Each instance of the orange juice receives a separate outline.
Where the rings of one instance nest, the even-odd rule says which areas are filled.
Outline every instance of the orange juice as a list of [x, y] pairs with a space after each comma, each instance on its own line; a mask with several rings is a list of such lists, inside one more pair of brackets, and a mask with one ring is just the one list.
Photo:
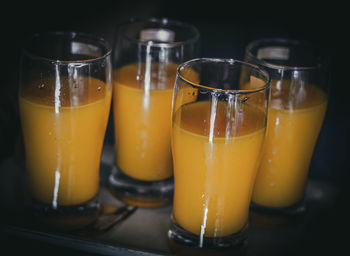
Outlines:
[[116, 140], [116, 164], [123, 172], [132, 177], [140, 180], [151, 181], [163, 180], [172, 176], [172, 161], [170, 141], [171, 115], [172, 97], [177, 65], [175, 64], [152, 64], [153, 68], [148, 81], [145, 77], [139, 80], [141, 69], [145, 68], [145, 64], [130, 64], [114, 71], [115, 77], [113, 96], [114, 125]]
[[[85, 78], [74, 84], [70, 83], [66, 77], [61, 77], [61, 84], [60, 88], [55, 87], [55, 80], [48, 78], [37, 85], [24, 88], [19, 97], [19, 102], [26, 156], [26, 162], [29, 188], [33, 198], [43, 203], [67, 206], [81, 204], [91, 199], [97, 194], [99, 186], [99, 171], [100, 159], [105, 131], [107, 125], [111, 94], [104, 82], [91, 78]], [[53, 95], [53, 90], [57, 90], [57, 94]]]
[[316, 141], [325, 115], [327, 104], [327, 96], [322, 90], [311, 84], [291, 87], [291, 81], [284, 81], [282, 86], [280, 81], [272, 81], [272, 88], [271, 101], [268, 116], [268, 123], [262, 161], [257, 177], [252, 198], [252, 201], [260, 205], [271, 207], [287, 207], [297, 203], [303, 198], [310, 163]]
[[[174, 180], [175, 184], [174, 195], [173, 215], [178, 225], [195, 234], [203, 234], [207, 237], [222, 237], [238, 232], [246, 225], [253, 184], [256, 173], [265, 130], [265, 114], [260, 108], [246, 104], [235, 105], [237, 111], [228, 116], [226, 111], [228, 103], [219, 101], [216, 107], [216, 115], [214, 125], [210, 125], [210, 115], [213, 102], [200, 101], [183, 105], [175, 112], [172, 136], [172, 149], [174, 161]], [[231, 123], [228, 118], [235, 120]]]

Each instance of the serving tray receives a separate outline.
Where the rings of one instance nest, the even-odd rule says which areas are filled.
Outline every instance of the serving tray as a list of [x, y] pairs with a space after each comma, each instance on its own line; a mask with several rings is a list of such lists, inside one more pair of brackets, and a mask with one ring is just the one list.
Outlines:
[[[24, 208], [24, 172], [20, 161], [15, 157], [11, 157], [0, 163], [0, 202], [2, 215], [0, 223], [0, 233], [30, 240], [34, 240], [61, 247], [102, 255], [179, 255], [187, 253], [186, 248], [176, 248], [168, 241], [167, 233], [170, 222], [172, 207], [168, 206], [159, 208], [138, 208], [127, 217], [105, 232], [84, 232], [84, 230], [77, 232], [56, 232], [41, 229], [27, 223]], [[323, 181], [309, 180], [306, 195], [307, 210], [304, 216], [288, 223], [272, 218], [265, 218], [251, 214], [251, 222], [248, 229], [248, 242], [240, 249], [239, 253], [245, 255], [278, 255], [287, 251], [298, 253], [317, 244], [312, 242], [316, 232], [315, 227], [318, 223], [326, 214], [334, 205], [338, 195], [338, 189], [333, 185]], [[102, 202], [119, 207], [124, 206], [122, 202], [112, 196], [107, 189], [107, 179], [113, 163], [113, 145], [105, 145], [102, 156], [100, 180], [101, 187], [99, 197]], [[221, 254], [220, 250], [213, 253]]]

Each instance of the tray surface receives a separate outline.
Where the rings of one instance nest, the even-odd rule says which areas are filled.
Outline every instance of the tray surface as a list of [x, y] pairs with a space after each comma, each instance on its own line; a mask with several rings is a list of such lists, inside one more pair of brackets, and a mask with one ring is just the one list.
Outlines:
[[[170, 206], [152, 209], [138, 208], [129, 216], [105, 232], [94, 233], [81, 231], [72, 233], [54, 232], [41, 229], [29, 224], [26, 219], [23, 201], [25, 197], [23, 189], [24, 179], [24, 172], [20, 162], [13, 158], [8, 158], [0, 164], [0, 200], [3, 216], [0, 223], [0, 232], [27, 239], [32, 239], [57, 246], [75, 249], [79, 251], [107, 255], [167, 255], [182, 254], [182, 252], [174, 251], [167, 239], [167, 233], [170, 222], [172, 207]], [[272, 256], [286, 251], [293, 252], [304, 250], [306, 245], [311, 249], [317, 244], [313, 240], [317, 234], [319, 223], [334, 206], [339, 193], [336, 187], [331, 184], [314, 180], [309, 180], [306, 194], [307, 212], [302, 218], [290, 225], [279, 225], [278, 227], [271, 223], [272, 219], [261, 219], [251, 214], [251, 221], [248, 231], [248, 241], [244, 249], [244, 255], [265, 255], [269, 252]], [[113, 161], [113, 147], [107, 145], [104, 149], [101, 164], [101, 172], [100, 179], [101, 187], [99, 196], [102, 203], [120, 207], [124, 204], [112, 196], [106, 187], [108, 177]]]

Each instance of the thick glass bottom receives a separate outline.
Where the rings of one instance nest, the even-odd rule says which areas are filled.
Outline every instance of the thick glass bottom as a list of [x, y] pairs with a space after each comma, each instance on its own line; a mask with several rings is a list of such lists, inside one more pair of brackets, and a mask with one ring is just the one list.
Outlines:
[[275, 228], [284, 227], [297, 224], [300, 222], [305, 214], [306, 210], [305, 200], [303, 200], [296, 204], [289, 207], [279, 208], [273, 208], [260, 205], [252, 202], [250, 206], [250, 224], [257, 227], [264, 228]]
[[31, 206], [31, 213], [37, 223], [42, 226], [48, 229], [60, 230], [67, 231], [80, 229], [85, 227], [93, 223], [97, 218], [99, 214], [100, 205], [98, 199], [98, 194], [90, 200], [80, 205], [64, 206], [59, 205], [55, 207], [51, 205], [45, 204], [38, 201], [33, 200]]
[[111, 193], [119, 199], [128, 204], [141, 207], [150, 208], [159, 207], [171, 204], [173, 195], [173, 178], [168, 179], [159, 181], [143, 181], [132, 178], [128, 176], [115, 166], [114, 166], [110, 175], [109, 180], [109, 186]]
[[[220, 249], [224, 251], [230, 250], [239, 250], [243, 248], [247, 239], [247, 224], [243, 229], [238, 232], [228, 236], [220, 237], [206, 237], [199, 235], [194, 234], [184, 229], [176, 223], [172, 216], [170, 227], [168, 233], [168, 237], [170, 241], [170, 244], [174, 244], [186, 246], [191, 248], [202, 249], [212, 249], [216, 250]], [[173, 248], [177, 247], [172, 246]]]

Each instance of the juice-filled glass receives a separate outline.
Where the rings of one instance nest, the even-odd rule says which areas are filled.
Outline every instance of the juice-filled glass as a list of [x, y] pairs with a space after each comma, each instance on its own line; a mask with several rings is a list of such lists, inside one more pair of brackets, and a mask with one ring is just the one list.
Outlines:
[[[168, 233], [170, 239], [174, 242], [200, 248], [233, 247], [242, 243], [246, 238], [249, 208], [254, 181], [259, 163], [266, 128], [267, 110], [269, 95], [269, 76], [266, 72], [252, 65], [232, 59], [203, 59], [191, 60], [179, 66], [174, 90], [172, 120], [172, 150], [174, 165], [174, 198], [171, 228]], [[196, 94], [197, 98], [190, 98], [190, 94]], [[193, 79], [193, 72], [197, 76]]]
[[181, 22], [165, 19], [149, 19], [147, 20], [133, 20], [118, 26], [114, 43], [113, 66], [114, 83], [113, 102], [113, 111], [115, 138], [115, 165], [110, 178], [110, 186], [112, 193], [129, 204], [145, 207], [155, 207], [168, 204], [172, 201], [173, 187], [173, 173], [170, 143], [171, 111], [172, 97], [177, 65], [198, 55], [198, 47], [199, 33], [195, 27]]
[[110, 107], [112, 93], [110, 48], [105, 40], [94, 35], [72, 32], [51, 32], [36, 34], [30, 38], [23, 48], [20, 69], [19, 107], [25, 150], [25, 158], [28, 190], [32, 200], [33, 212], [38, 219], [60, 228], [73, 229], [82, 227], [90, 223], [97, 217], [99, 206], [98, 198], [100, 161], [104, 138]]
[[309, 43], [295, 40], [271, 38], [254, 41], [246, 47], [245, 60], [265, 68], [271, 74], [271, 100], [268, 113], [268, 125], [262, 160], [257, 177], [252, 199], [254, 212], [271, 215], [281, 216], [300, 216], [305, 210], [304, 197], [310, 164], [317, 139], [323, 123], [328, 103], [328, 88], [329, 76], [324, 57], [320, 50]]

